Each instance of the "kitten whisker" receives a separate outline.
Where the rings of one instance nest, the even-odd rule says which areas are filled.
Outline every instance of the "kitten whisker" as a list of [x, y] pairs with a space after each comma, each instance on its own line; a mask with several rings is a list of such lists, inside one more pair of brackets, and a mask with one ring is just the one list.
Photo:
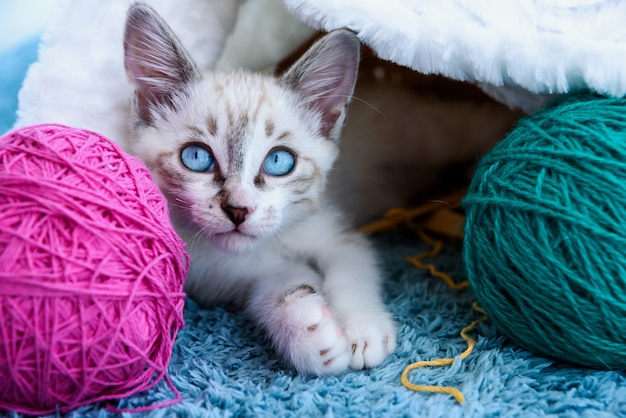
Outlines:
[[364, 104], [371, 109], [382, 116], [386, 116], [386, 114], [371, 103], [357, 96], [351, 95], [324, 95], [322, 96], [318, 96], [318, 99], [334, 98], [339, 97], [347, 98], [360, 102]]
[[188, 240], [187, 241], [188, 247], [189, 245], [188, 251], [190, 251], [200, 246], [203, 239], [203, 235], [202, 237], [203, 231], [207, 228], [202, 228], [204, 229], [198, 229], [196, 233]]
[[170, 206], [182, 209], [187, 209], [191, 206], [190, 205], [186, 206], [180, 205], [175, 204], [171, 202], [169, 202], [169, 204]]
[[188, 209], [192, 207], [192, 203], [183, 200], [178, 197], [174, 197], [174, 200], [181, 203], [182, 204], [178, 204], [174, 203], [171, 199], [168, 199], [168, 202], [169, 206], [170, 206], [182, 209]]
[[356, 96], [352, 96], [352, 100], [355, 100], [360, 102], [364, 104], [374, 111], [382, 116], [386, 117], [386, 114], [382, 111], [369, 102], [361, 98]]

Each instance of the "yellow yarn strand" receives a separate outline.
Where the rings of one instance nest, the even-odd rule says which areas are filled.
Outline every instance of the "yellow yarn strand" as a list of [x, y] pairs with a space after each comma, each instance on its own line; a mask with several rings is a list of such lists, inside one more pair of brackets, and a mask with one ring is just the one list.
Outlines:
[[[406, 367], [401, 376], [401, 381], [404, 386], [411, 390], [435, 393], [444, 393], [452, 395], [459, 403], [465, 403], [465, 398], [458, 389], [451, 387], [444, 387], [428, 385], [417, 385], [410, 382], [408, 376], [411, 371], [418, 368], [432, 366], [439, 366], [450, 365], [454, 362], [454, 358], [446, 358], [427, 361], [422, 361], [414, 363]], [[467, 348], [459, 357], [463, 360], [471, 354], [477, 342], [468, 335], [479, 323], [487, 320], [486, 312], [475, 301], [473, 305], [474, 310], [482, 314], [482, 317], [474, 321], [468, 326], [461, 331], [461, 336], [468, 344]]]
[[[406, 260], [417, 268], [427, 270], [432, 276], [440, 278], [450, 287], [458, 291], [465, 289], [470, 285], [468, 280], [457, 283], [447, 274], [437, 270], [433, 264], [426, 264], [421, 261], [435, 257], [439, 254], [443, 247], [443, 242], [432, 238], [425, 233], [423, 229], [414, 223], [414, 219], [434, 211], [446, 204], [447, 199], [443, 201], [432, 202], [411, 210], [396, 208], [390, 209], [382, 219], [362, 227], [360, 230], [364, 235], [391, 229], [403, 224], [415, 229], [420, 239], [433, 248], [414, 256], [407, 257]], [[459, 404], [465, 402], [465, 397], [459, 390], [453, 387], [414, 384], [409, 381], [409, 375], [412, 370], [424, 367], [452, 365], [455, 358], [444, 358], [413, 363], [406, 367], [401, 376], [401, 383], [410, 390], [434, 393], [444, 393], [453, 396]], [[473, 351], [477, 341], [472, 338], [468, 334], [477, 327], [479, 323], [488, 320], [487, 315], [477, 302], [473, 302], [473, 309], [482, 315], [479, 319], [475, 320], [461, 331], [460, 336], [467, 342], [467, 349], [459, 355], [461, 360], [467, 358]], [[454, 201], [454, 195], [449, 199]]]
[[412, 220], [418, 217], [431, 212], [444, 205], [444, 202], [429, 202], [429, 203], [414, 209], [392, 208], [386, 212], [382, 219], [373, 222], [363, 226], [358, 230], [364, 234], [370, 234], [389, 230], [400, 225], [405, 224], [413, 226]]
[[[464, 281], [457, 284], [448, 274], [438, 271], [433, 264], [423, 264], [422, 260], [437, 256], [440, 252], [443, 246], [442, 241], [433, 239], [426, 234], [419, 226], [416, 230], [421, 240], [427, 244], [432, 246], [432, 249], [424, 252], [412, 257], [407, 257], [407, 261], [414, 265], [415, 267], [429, 271], [432, 276], [443, 279], [447, 285], [456, 290], [461, 290], [469, 286], [469, 281]], [[428, 385], [417, 385], [410, 382], [408, 378], [409, 373], [413, 370], [422, 367], [451, 365], [454, 361], [454, 357], [434, 360], [416, 362], [406, 367], [401, 376], [401, 381], [403, 385], [409, 389], [417, 391], [436, 393], [446, 393], [451, 395], [460, 403], [466, 402], [464, 396], [458, 389], [451, 387], [444, 387]], [[481, 318], [472, 322], [469, 326], [465, 327], [461, 332], [461, 337], [467, 342], [468, 346], [466, 350], [460, 355], [460, 359], [464, 359], [471, 354], [475, 346], [476, 341], [468, 335], [481, 321], [486, 319], [485, 312], [475, 302], [473, 306], [475, 310], [483, 314]]]
[[446, 284], [453, 289], [459, 291], [469, 287], [469, 281], [466, 280], [457, 284], [448, 274], [438, 271], [433, 264], [426, 264], [422, 263], [422, 260], [435, 257], [439, 254], [443, 246], [443, 242], [441, 241], [432, 239], [420, 228], [416, 228], [418, 234], [421, 240], [434, 247], [430, 250], [414, 256], [410, 256], [405, 259], [419, 269], [428, 270], [432, 276], [440, 278], [445, 281]]

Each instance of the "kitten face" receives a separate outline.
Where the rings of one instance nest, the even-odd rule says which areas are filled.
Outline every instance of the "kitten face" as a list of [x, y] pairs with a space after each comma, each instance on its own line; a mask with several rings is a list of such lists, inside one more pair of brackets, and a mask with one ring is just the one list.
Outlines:
[[131, 151], [146, 163], [169, 201], [173, 220], [178, 228], [192, 229], [220, 249], [231, 252], [243, 251], [297, 222], [315, 209], [321, 198], [327, 175], [338, 153], [337, 142], [354, 82], [358, 60], [358, 40], [345, 30], [328, 36], [318, 43], [280, 79], [242, 72], [223, 73], [198, 71], [165, 23], [146, 5], [131, 7], [125, 36], [125, 55], [127, 72], [136, 86], [135, 113], [137, 119], [133, 132]]
[[[295, 99], [273, 80], [244, 73], [230, 74], [207, 74], [202, 82], [192, 87], [176, 112], [165, 118], [155, 118], [152, 126], [144, 126], [137, 129], [133, 151], [145, 161], [170, 202], [171, 209], [176, 223], [182, 226], [192, 226], [216, 246], [227, 251], [240, 251], [300, 219], [317, 206], [326, 180], [326, 175], [337, 155], [337, 144], [321, 136], [294, 111]], [[200, 167], [194, 167], [193, 163], [206, 158], [208, 162]], [[284, 174], [276, 169], [282, 162]], [[292, 155], [294, 167], [288, 167]], [[187, 166], [200, 169], [195, 171]]]

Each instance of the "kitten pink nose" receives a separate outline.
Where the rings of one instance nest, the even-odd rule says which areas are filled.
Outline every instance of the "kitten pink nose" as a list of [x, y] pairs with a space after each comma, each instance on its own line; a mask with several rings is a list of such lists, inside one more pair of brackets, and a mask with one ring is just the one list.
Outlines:
[[237, 207], [229, 205], [223, 205], [222, 208], [228, 217], [235, 226], [238, 226], [245, 222], [246, 215], [250, 212], [248, 208], [244, 207]]

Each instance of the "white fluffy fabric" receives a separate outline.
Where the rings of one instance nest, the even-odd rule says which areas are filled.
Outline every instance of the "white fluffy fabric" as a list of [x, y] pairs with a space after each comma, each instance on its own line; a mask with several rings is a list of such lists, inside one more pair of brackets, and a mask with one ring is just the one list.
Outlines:
[[[426, 74], [440, 74], [453, 79], [475, 82], [496, 99], [512, 107], [531, 112], [544, 103], [549, 95], [584, 89], [615, 96], [625, 96], [626, 89], [626, 1], [601, 0], [249, 0], [237, 17], [242, 0], [146, 0], [167, 20], [200, 66], [212, 65], [226, 44], [226, 51], [216, 65], [224, 67], [240, 66], [258, 69], [268, 65], [310, 35], [311, 30], [283, 11], [281, 2], [301, 20], [316, 28], [330, 30], [342, 27], [350, 28], [381, 57]], [[124, 73], [122, 37], [126, 11], [132, 0], [60, 0], [55, 15], [44, 34], [39, 59], [31, 68], [20, 93], [17, 127], [45, 122], [56, 122], [97, 131], [123, 145], [126, 132], [130, 88]]]
[[[131, 88], [125, 73], [123, 59], [123, 34], [127, 9], [134, 0], [60, 0], [50, 23], [43, 34], [37, 62], [31, 66], [19, 95], [19, 101], [17, 127], [50, 122], [60, 123], [77, 128], [88, 129], [98, 132], [124, 146], [128, 122]], [[226, 38], [233, 29], [241, 0], [145, 0], [167, 20], [200, 67], [212, 65], [221, 53]]]
[[285, 0], [287, 7], [310, 25], [326, 30], [347, 27], [355, 31], [363, 42], [372, 48], [380, 57], [428, 74], [441, 74], [453, 79], [476, 82], [500, 101], [529, 110], [541, 102], [541, 94], [557, 94], [582, 89], [589, 89], [603, 94], [622, 96], [626, 94], [626, 2], [611, 0], [385, 0]]

